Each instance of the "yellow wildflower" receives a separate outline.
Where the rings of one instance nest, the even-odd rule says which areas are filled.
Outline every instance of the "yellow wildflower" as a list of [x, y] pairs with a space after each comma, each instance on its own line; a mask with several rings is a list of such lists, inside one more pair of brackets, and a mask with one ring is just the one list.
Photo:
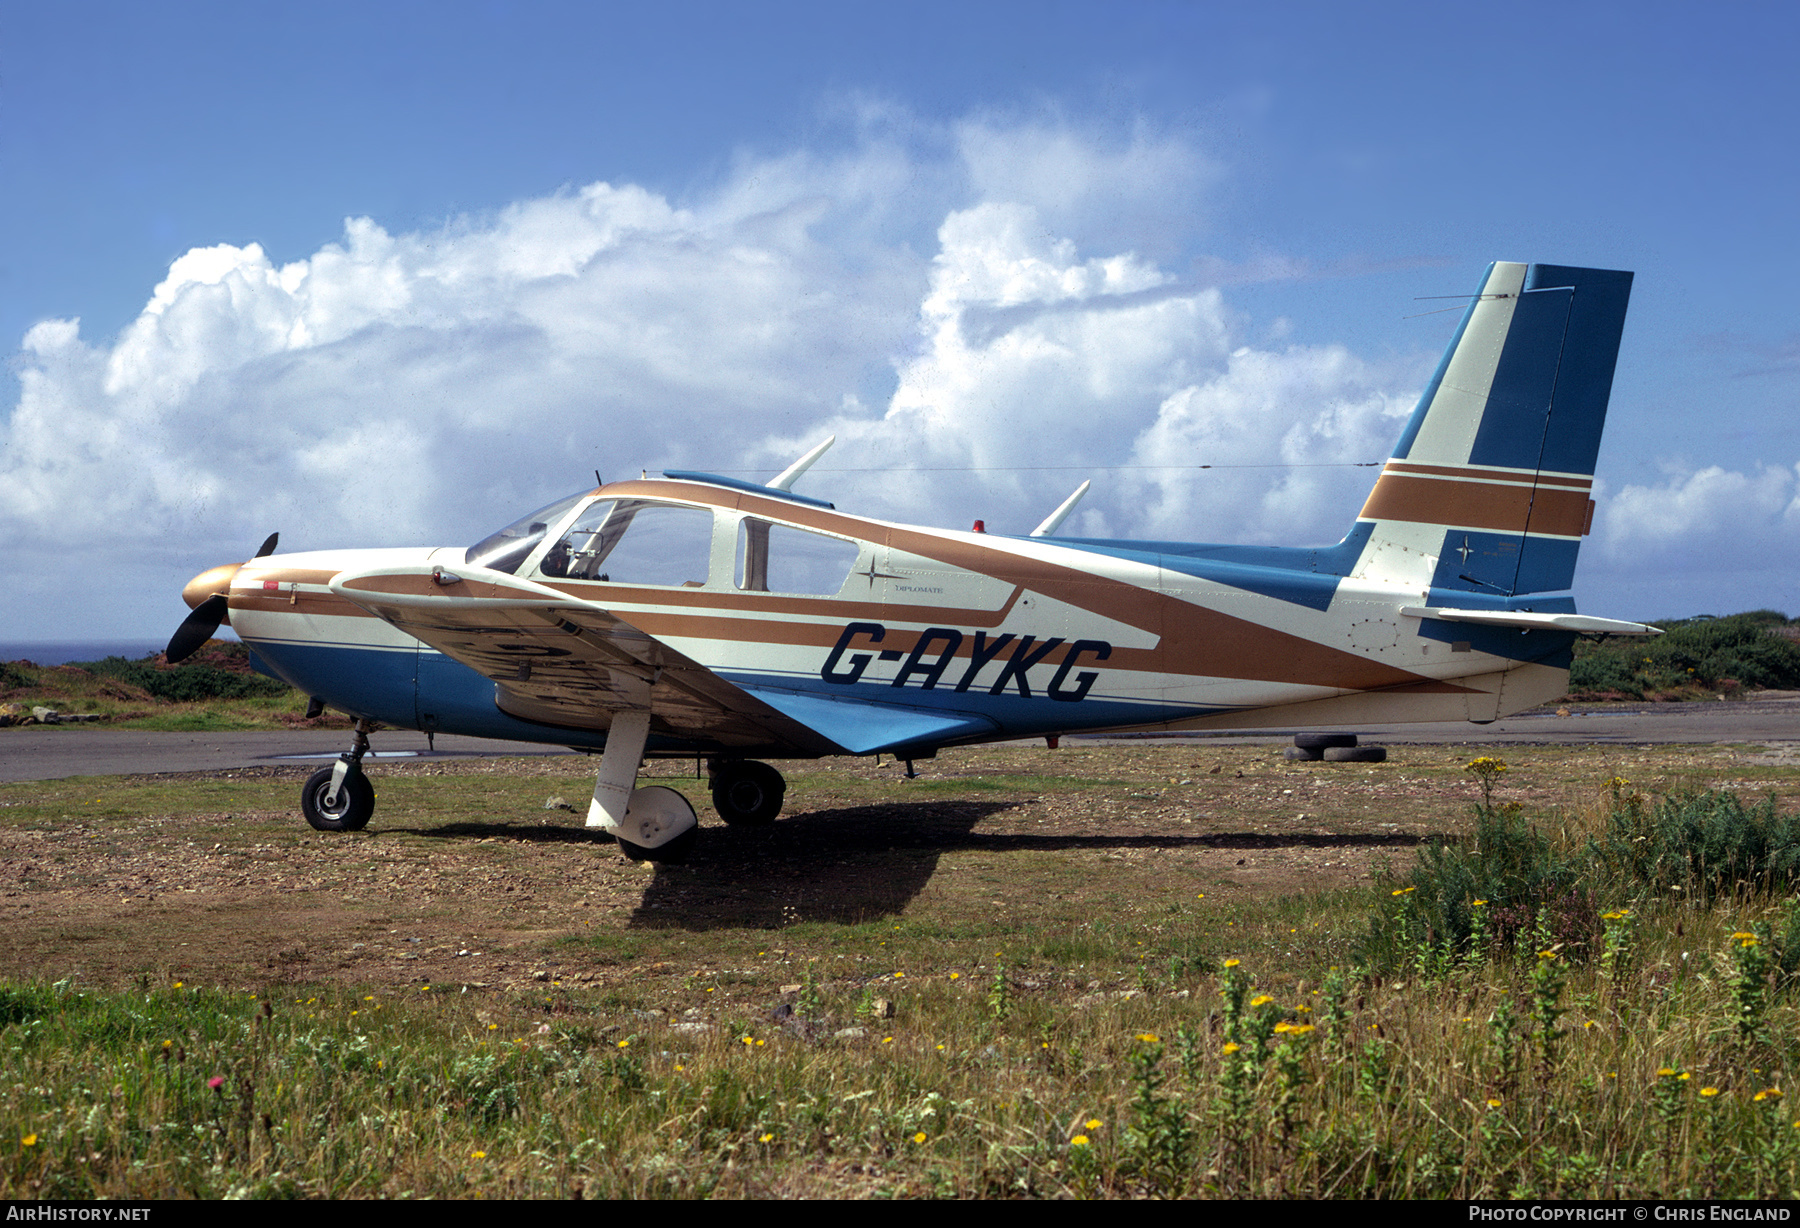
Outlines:
[[1072, 1146], [1080, 1146], [1084, 1147], [1089, 1145], [1089, 1138], [1085, 1135], [1076, 1135], [1070, 1141]]

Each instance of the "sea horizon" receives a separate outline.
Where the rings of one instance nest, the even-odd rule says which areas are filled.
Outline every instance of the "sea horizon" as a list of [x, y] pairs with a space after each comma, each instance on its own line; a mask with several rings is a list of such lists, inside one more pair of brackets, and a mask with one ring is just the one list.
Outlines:
[[133, 660], [139, 660], [163, 651], [167, 644], [166, 639], [117, 637], [80, 640], [0, 641], [0, 662], [28, 661], [37, 666], [52, 666], [75, 662], [98, 661], [111, 655]]

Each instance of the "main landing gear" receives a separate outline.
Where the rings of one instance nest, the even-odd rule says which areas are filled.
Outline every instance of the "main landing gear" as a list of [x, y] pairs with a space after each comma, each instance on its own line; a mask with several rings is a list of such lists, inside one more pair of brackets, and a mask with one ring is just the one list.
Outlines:
[[369, 721], [358, 720], [352, 748], [340, 756], [332, 767], [322, 768], [310, 776], [303, 787], [301, 800], [303, 812], [310, 826], [319, 831], [332, 832], [356, 831], [364, 829], [372, 816], [375, 802], [374, 789], [360, 768], [361, 760], [369, 751]]
[[633, 787], [649, 733], [650, 715], [646, 710], [616, 713], [610, 727], [587, 817], [587, 827], [599, 827], [613, 835], [627, 859], [677, 864], [689, 857], [697, 838], [697, 818], [691, 804], [676, 790], [663, 786]]
[[709, 760], [710, 789], [715, 808], [727, 824], [752, 826], [771, 824], [780, 812], [785, 796], [785, 780], [777, 769], [765, 763], [755, 761], [720, 759]]
[[[650, 726], [648, 713], [620, 713], [613, 718], [586, 824], [612, 832], [626, 857], [632, 860], [676, 864], [688, 858], [699, 835], [694, 809], [682, 794], [666, 786], [633, 787]], [[786, 784], [780, 772], [764, 762], [716, 758], [709, 761], [710, 793], [720, 816], [731, 825], [765, 825], [774, 821], [783, 806]]]

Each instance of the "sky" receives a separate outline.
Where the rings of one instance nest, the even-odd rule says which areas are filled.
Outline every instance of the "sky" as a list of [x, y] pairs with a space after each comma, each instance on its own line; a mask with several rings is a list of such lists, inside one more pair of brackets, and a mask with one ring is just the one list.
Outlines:
[[162, 637], [184, 616], [180, 585], [281, 531], [283, 550], [466, 543], [592, 480], [683, 467], [764, 480], [829, 433], [839, 442], [797, 488], [855, 512], [921, 523], [1025, 533], [1087, 477], [1095, 486], [1064, 533], [1307, 546], [1343, 536], [1457, 321], [1456, 304], [1495, 259], [1632, 269], [1637, 273], [1575, 594], [1582, 611], [1634, 619], [1800, 606], [1793, 542], [1800, 525], [1800, 328], [1787, 289], [1797, 270], [1796, 9], [1776, 5], [1064, 4], [322, 3], [0, 5], [0, 412], [0, 640]]

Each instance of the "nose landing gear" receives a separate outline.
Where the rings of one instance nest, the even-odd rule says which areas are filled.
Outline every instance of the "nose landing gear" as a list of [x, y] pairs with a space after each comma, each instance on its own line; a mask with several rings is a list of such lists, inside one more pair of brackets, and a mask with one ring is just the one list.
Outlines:
[[303, 787], [301, 801], [303, 814], [311, 827], [324, 832], [358, 831], [366, 827], [373, 813], [375, 799], [373, 787], [359, 765], [370, 748], [368, 734], [370, 726], [367, 720], [358, 720], [352, 748], [340, 756], [332, 767], [320, 769], [310, 776]]

